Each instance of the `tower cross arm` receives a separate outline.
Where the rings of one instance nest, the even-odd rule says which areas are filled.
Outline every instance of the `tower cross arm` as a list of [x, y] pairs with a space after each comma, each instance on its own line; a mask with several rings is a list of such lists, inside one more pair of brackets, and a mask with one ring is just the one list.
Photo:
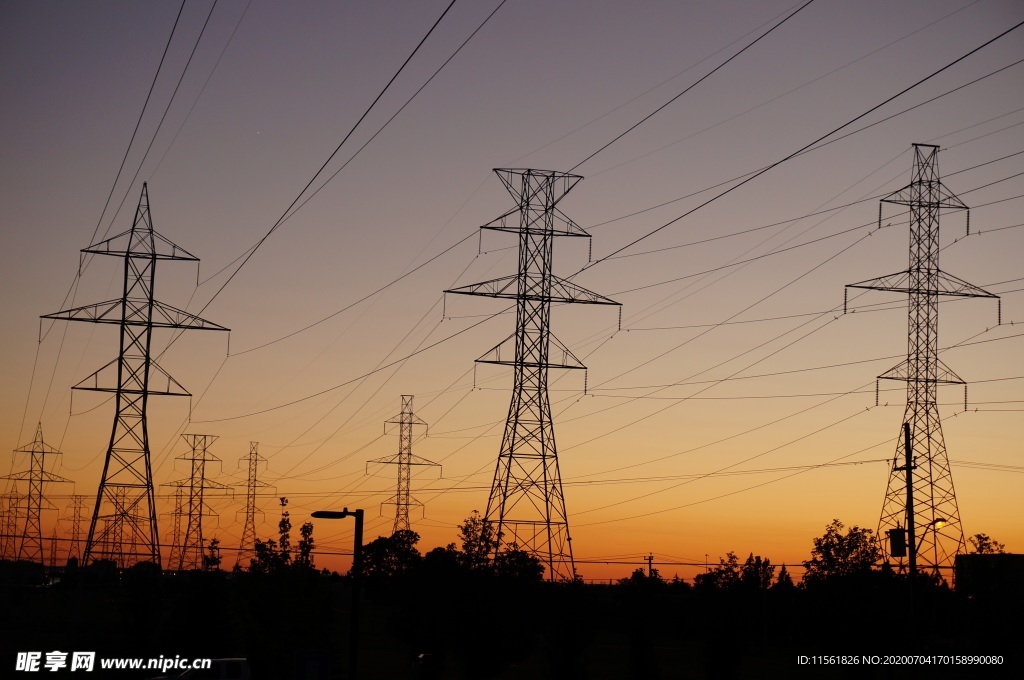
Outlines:
[[[915, 372], [914, 368], [908, 360], [904, 360], [899, 364], [876, 377], [883, 379], [910, 382], [926, 382], [930, 380], [923, 379]], [[934, 377], [929, 381], [939, 384], [966, 384], [966, 382], [962, 379], [940, 359], [936, 359], [937, 366]]]
[[[919, 180], [881, 199], [880, 202], [910, 206], [919, 205], [927, 205], [937, 207], [941, 209], [964, 210], [970, 209], [956, 195], [949, 190], [938, 180], [923, 181]], [[922, 184], [927, 184], [930, 191], [921, 192]]]
[[72, 389], [138, 395], [146, 394], [154, 396], [193, 396], [185, 388], [154, 360], [150, 358], [149, 362], [150, 372], [149, 380], [150, 384], [144, 389], [138, 386], [130, 386], [118, 380], [118, 359], [114, 359], [76, 384]]
[[129, 255], [141, 258], [151, 258], [161, 260], [198, 261], [200, 259], [155, 231], [151, 231], [152, 239], [132, 239], [133, 230], [129, 229], [117, 235], [105, 240], [91, 245], [81, 250], [82, 253], [104, 255], [122, 256]]
[[153, 301], [153, 327], [199, 330], [230, 331], [230, 329], [164, 303]]
[[968, 297], [999, 298], [999, 296], [984, 289], [938, 269], [935, 279], [937, 286], [933, 289], [923, 289], [913, 286], [911, 280], [911, 270], [906, 270], [852, 284], [847, 284], [846, 288], [853, 288], [905, 293], [920, 293], [951, 296]]
[[391, 455], [367, 461], [367, 465], [374, 464], [400, 464], [435, 467], [442, 467], [440, 464], [410, 453], [407, 460], [399, 460], [399, 454], [393, 454]]
[[[526, 293], [521, 293], [519, 284], [522, 274], [518, 274], [499, 278], [443, 291], [449, 293], [509, 299], [520, 299], [549, 302], [617, 305], [622, 304], [562, 278], [552, 275], [549, 291], [535, 290], [541, 286], [527, 286]], [[535, 292], [528, 289], [533, 288]]]
[[73, 308], [41, 316], [42, 319], [48, 319], [102, 323], [120, 324], [122, 320], [120, 314], [122, 299], [117, 299]]
[[530, 220], [523, 222], [521, 209], [517, 206], [486, 224], [481, 226], [482, 229], [522, 234], [546, 235], [591, 238], [590, 234], [568, 217], [556, 207], [549, 213], [552, 218], [549, 225], [540, 217], [546, 214], [540, 211]]
[[150, 318], [150, 303], [149, 299], [133, 298], [106, 301], [69, 309], [41, 316], [41, 318], [61, 320], [136, 326], [150, 326], [160, 328], [229, 331], [230, 329], [156, 300], [152, 301], [152, 318]]

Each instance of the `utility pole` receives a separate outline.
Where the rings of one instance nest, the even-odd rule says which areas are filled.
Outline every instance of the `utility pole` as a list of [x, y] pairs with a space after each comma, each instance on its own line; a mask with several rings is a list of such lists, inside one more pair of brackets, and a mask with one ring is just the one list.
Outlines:
[[437, 466], [438, 464], [412, 454], [413, 426], [422, 426], [426, 428], [427, 424], [413, 413], [413, 395], [401, 395], [401, 412], [397, 415], [385, 422], [385, 434], [388, 434], [388, 425], [397, 426], [399, 438], [399, 450], [395, 455], [373, 460], [367, 463], [397, 465], [397, 493], [382, 504], [392, 504], [396, 506], [393, 534], [403, 530], [411, 530], [409, 511], [411, 505], [423, 506], [411, 496], [411, 470], [413, 465], [426, 466]]
[[551, 303], [620, 304], [553, 274], [553, 242], [559, 236], [590, 238], [588, 234], [560, 211], [556, 206], [582, 177], [564, 172], [530, 169], [495, 169], [496, 174], [516, 202], [515, 207], [481, 228], [518, 234], [519, 273], [445, 292], [515, 300], [517, 324], [513, 334], [476, 361], [515, 367], [513, 392], [484, 520], [494, 525], [494, 555], [504, 545], [513, 545], [542, 560], [549, 580], [573, 581], [576, 577], [567, 514], [558, 461], [548, 389], [548, 369], [583, 369], [587, 368], [551, 334]]
[[[899, 437], [878, 527], [879, 537], [902, 531], [901, 520], [906, 520], [910, 538], [911, 572], [922, 562], [937, 576], [940, 568], [952, 568], [955, 556], [966, 546], [937, 405], [937, 385], [966, 384], [938, 358], [938, 304], [940, 296], [999, 298], [993, 294], [939, 269], [939, 217], [942, 210], [968, 210], [967, 206], [941, 183], [937, 163], [938, 146], [915, 144], [912, 183], [880, 200], [879, 227], [882, 219], [882, 204], [888, 203], [909, 206], [910, 252], [908, 269], [889, 275], [852, 284], [846, 287], [904, 293], [908, 294], [908, 344], [907, 359], [877, 378], [905, 381], [908, 385], [903, 437]], [[904, 569], [902, 557], [883, 541], [882, 549], [887, 562], [899, 556], [897, 568]], [[912, 452], [916, 452], [922, 473], [914, 477]]]
[[909, 572], [912, 577], [917, 577], [917, 566], [916, 562], [917, 552], [916, 531], [914, 511], [914, 499], [913, 470], [917, 468], [913, 453], [913, 441], [909, 422], [904, 424], [904, 442], [905, 462], [902, 470], [905, 474], [906, 486], [906, 521], [907, 541], [909, 545], [908, 559], [909, 563]]
[[[115, 394], [116, 410], [82, 562], [119, 556], [126, 567], [142, 560], [160, 564], [160, 552], [147, 420], [148, 397], [159, 395], [192, 396], [158, 364], [151, 355], [153, 329], [206, 330], [224, 331], [228, 329], [154, 299], [155, 270], [158, 260], [199, 262], [197, 258], [153, 230], [147, 187], [144, 183], [132, 226], [129, 230], [83, 249], [82, 254], [115, 256], [123, 259], [123, 287], [121, 298], [49, 314], [42, 318], [118, 325], [120, 330], [119, 356], [73, 388]], [[114, 545], [103, 532], [115, 526], [121, 534], [120, 544]], [[123, 492], [125, 501], [119, 510], [116, 498]], [[136, 546], [125, 553], [125, 543]], [[123, 536], [126, 527], [130, 535]]]
[[16, 559], [35, 562], [45, 565], [41, 520], [42, 511], [45, 505], [47, 509], [53, 509], [52, 504], [44, 500], [43, 485], [48, 482], [70, 482], [67, 479], [46, 471], [46, 456], [62, 455], [59, 451], [44, 442], [41, 423], [38, 423], [34, 441], [15, 450], [15, 453], [25, 453], [29, 455], [29, 469], [4, 477], [4, 479], [28, 481], [28, 492], [24, 500], [25, 513], [23, 517], [18, 516], [17, 520], [24, 520], [15, 539], [18, 544]]

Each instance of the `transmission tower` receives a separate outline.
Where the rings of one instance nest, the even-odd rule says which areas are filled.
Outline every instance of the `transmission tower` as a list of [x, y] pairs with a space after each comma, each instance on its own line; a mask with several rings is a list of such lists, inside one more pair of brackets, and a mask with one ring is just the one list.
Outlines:
[[181, 522], [184, 511], [184, 486], [189, 480], [179, 480], [164, 484], [164, 486], [174, 486], [173, 504], [173, 509], [170, 514], [172, 519], [172, 532], [170, 553], [167, 562], [168, 567], [171, 568], [175, 565], [180, 563], [182, 555], [182, 539]]
[[[516, 300], [517, 320], [516, 332], [476, 361], [514, 366], [513, 392], [484, 520], [494, 525], [497, 551], [501, 544], [514, 545], [542, 560], [550, 580], [574, 580], [575, 572], [567, 516], [556, 450], [548, 391], [548, 373], [550, 368], [585, 369], [582, 363], [550, 333], [551, 303], [620, 304], [552, 274], [553, 241], [556, 236], [590, 237], [585, 231], [569, 219], [555, 206], [582, 177], [562, 172], [527, 169], [498, 169], [494, 170], [518, 205], [482, 228], [519, 234], [518, 274], [458, 288], [446, 292]], [[510, 358], [507, 345], [511, 342], [515, 346]]]
[[49, 567], [52, 571], [57, 568], [58, 538], [57, 530], [55, 526], [52, 532], [50, 543], [50, 554]]
[[46, 456], [62, 455], [59, 451], [44, 442], [41, 423], [38, 423], [34, 441], [15, 450], [15, 453], [29, 453], [29, 469], [6, 477], [7, 479], [28, 481], [28, 492], [22, 501], [25, 512], [16, 514], [16, 521], [20, 524], [16, 538], [18, 544], [16, 559], [45, 564], [41, 520], [44, 505], [51, 510], [53, 506], [44, 499], [43, 486], [45, 482], [68, 482], [69, 480], [46, 471]]
[[907, 403], [878, 526], [878, 536], [888, 535], [891, 542], [881, 541], [884, 557], [902, 570], [914, 563], [903, 564], [907, 546], [919, 565], [938, 575], [940, 568], [951, 568], [956, 554], [966, 546], [937, 405], [937, 385], [966, 384], [938, 358], [938, 304], [940, 296], [998, 298], [993, 294], [939, 269], [939, 219], [941, 210], [968, 210], [967, 206], [940, 182], [936, 146], [915, 144], [911, 184], [880, 200], [879, 223], [881, 227], [882, 203], [904, 205], [909, 207], [910, 240], [909, 269], [846, 287], [904, 293], [908, 294], [908, 344], [907, 359], [877, 378], [907, 382]]
[[236, 566], [242, 565], [246, 559], [250, 561], [255, 556], [254, 547], [256, 538], [255, 519], [257, 514], [263, 514], [256, 506], [256, 499], [257, 489], [271, 486], [266, 483], [258, 481], [258, 468], [261, 463], [265, 463], [266, 459], [258, 453], [258, 442], [250, 442], [250, 450], [248, 456], [242, 459], [248, 463], [248, 474], [246, 486], [246, 497], [245, 520], [244, 528], [236, 558]]
[[[154, 231], [148, 197], [148, 187], [144, 184], [132, 227], [123, 233], [85, 248], [82, 253], [122, 257], [124, 264], [122, 296], [117, 299], [58, 312], [42, 318], [115, 324], [120, 327], [120, 355], [74, 387], [78, 389], [115, 393], [116, 410], [83, 558], [84, 563], [123, 554], [127, 565], [146, 560], [160, 564], [160, 553], [147, 422], [147, 405], [149, 396], [164, 395], [191, 396], [151, 357], [151, 342], [154, 329], [229, 330], [154, 299], [154, 279], [157, 260], [190, 261], [199, 262], [197, 258]], [[128, 544], [137, 546], [125, 555], [122, 540], [115, 546], [103, 532], [116, 527], [118, 531], [129, 530]], [[125, 492], [125, 502], [119, 511], [115, 501], [119, 489]], [[125, 522], [126, 514], [142, 520]]]
[[177, 459], [191, 463], [191, 474], [190, 479], [181, 486], [188, 486], [187, 515], [188, 519], [181, 543], [181, 551], [177, 566], [172, 563], [170, 567], [182, 570], [203, 569], [203, 552], [205, 546], [203, 536], [203, 515], [216, 514], [206, 505], [204, 497], [207, 490], [227, 490], [227, 486], [206, 478], [206, 463], [221, 461], [209, 452], [209, 448], [218, 437], [204, 434], [183, 434], [183, 438], [190, 446], [190, 453]]
[[385, 433], [388, 434], [388, 425], [397, 426], [399, 438], [399, 449], [397, 454], [367, 462], [369, 463], [397, 465], [397, 489], [395, 495], [382, 503], [396, 505], [396, 510], [393, 533], [403, 530], [411, 530], [409, 511], [411, 505], [421, 506], [423, 505], [411, 497], [411, 466], [437, 466], [438, 464], [412, 454], [413, 426], [426, 426], [428, 425], [413, 413], [413, 395], [401, 395], [401, 413], [385, 422]]
[[80, 560], [81, 527], [82, 517], [85, 501], [85, 497], [81, 495], [73, 495], [68, 509], [71, 513], [71, 537], [68, 552], [68, 560], [74, 558]]
[[2, 513], [0, 519], [0, 559], [16, 560], [17, 556], [17, 545], [16, 538], [19, 512], [18, 511], [21, 501], [15, 483], [12, 490], [0, 497], [0, 509]]

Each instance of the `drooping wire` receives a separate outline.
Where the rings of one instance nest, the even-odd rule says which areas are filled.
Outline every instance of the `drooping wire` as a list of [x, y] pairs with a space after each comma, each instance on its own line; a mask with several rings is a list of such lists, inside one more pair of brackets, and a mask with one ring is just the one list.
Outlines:
[[713, 69], [629, 128], [577, 163], [569, 169], [570, 173], [625, 136], [671, 104], [749, 49], [778, 28], [813, 2], [815, 0], [809, 0], [805, 3]]

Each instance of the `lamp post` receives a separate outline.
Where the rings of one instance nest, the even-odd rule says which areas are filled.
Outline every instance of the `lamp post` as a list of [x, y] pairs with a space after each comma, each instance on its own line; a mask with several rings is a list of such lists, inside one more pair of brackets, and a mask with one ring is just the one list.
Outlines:
[[312, 518], [325, 519], [341, 519], [351, 516], [355, 517], [355, 531], [353, 557], [353, 563], [351, 571], [352, 579], [352, 595], [350, 611], [350, 639], [349, 680], [357, 680], [357, 661], [359, 618], [360, 589], [362, 565], [362, 541], [364, 514], [364, 509], [357, 509], [349, 512], [346, 506], [342, 511], [316, 511], [312, 513]]

